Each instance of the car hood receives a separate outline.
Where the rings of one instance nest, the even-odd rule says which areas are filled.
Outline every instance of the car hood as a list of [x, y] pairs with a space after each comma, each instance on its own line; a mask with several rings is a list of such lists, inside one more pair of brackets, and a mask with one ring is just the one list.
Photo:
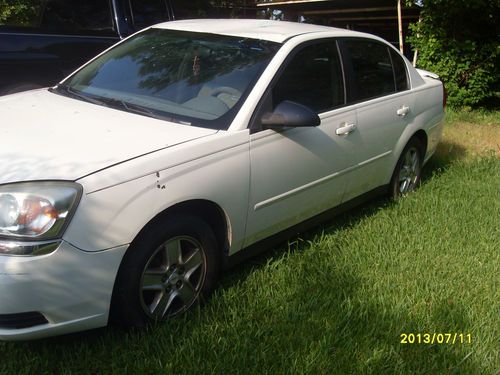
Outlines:
[[168, 147], [191, 140], [213, 134], [218, 131], [172, 123], [97, 105], [58, 95], [43, 89], [0, 97], [0, 183], [43, 179], [48, 180], [53, 179], [74, 180], [110, 166]]

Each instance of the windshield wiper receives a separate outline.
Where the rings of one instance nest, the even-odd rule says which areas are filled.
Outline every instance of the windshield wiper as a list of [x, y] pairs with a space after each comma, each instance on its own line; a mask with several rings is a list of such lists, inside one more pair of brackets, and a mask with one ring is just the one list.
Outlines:
[[59, 85], [54, 88], [50, 88], [49, 91], [57, 93], [66, 96], [83, 100], [94, 104], [117, 109], [121, 109], [131, 113], [134, 113], [157, 119], [188, 125], [192, 123], [185, 123], [174, 118], [162, 115], [153, 110], [138, 104], [131, 103], [120, 99], [100, 96], [99, 98], [94, 97], [77, 90], [75, 90], [69, 86], [65, 85]]
[[143, 106], [136, 104], [131, 103], [120, 100], [121, 104], [127, 111], [155, 118], [162, 119], [162, 116], [156, 113], [152, 110]]
[[106, 102], [102, 100], [93, 97], [85, 94], [79, 91], [77, 91], [66, 85], [58, 85], [53, 89], [49, 89], [49, 91], [58, 93], [66, 96], [83, 100], [97, 105], [108, 106]]
[[[143, 106], [138, 104], [127, 102], [123, 100], [108, 98], [105, 99], [110, 102], [116, 103], [122, 106], [122, 108], [129, 112], [134, 113], [161, 120], [177, 123], [183, 123], [178, 120], [168, 116], [163, 115], [158, 113], [154, 110]], [[182, 124], [187, 124], [186, 122]], [[190, 123], [187, 125], [191, 125]]]

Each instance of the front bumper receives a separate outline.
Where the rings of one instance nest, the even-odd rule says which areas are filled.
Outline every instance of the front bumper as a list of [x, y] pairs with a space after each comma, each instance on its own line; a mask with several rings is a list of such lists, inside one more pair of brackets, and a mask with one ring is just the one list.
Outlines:
[[[120, 263], [128, 245], [97, 252], [83, 252], [63, 240], [57, 250], [48, 255], [28, 257], [0, 256], [0, 340], [24, 340], [41, 338], [105, 326], [107, 324], [113, 287]], [[28, 314], [37, 314], [43, 318], [35, 319], [32, 326], [23, 328], [15, 328], [16, 324], [12, 324], [18, 316], [25, 319]], [[7, 319], [10, 324], [6, 324]]]

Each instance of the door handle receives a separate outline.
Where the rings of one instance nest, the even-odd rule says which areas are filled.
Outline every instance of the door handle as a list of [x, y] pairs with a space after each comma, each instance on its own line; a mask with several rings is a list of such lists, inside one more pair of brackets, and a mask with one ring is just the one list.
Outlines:
[[352, 123], [351, 124], [345, 123], [341, 123], [342, 126], [336, 129], [336, 134], [339, 135], [346, 135], [352, 132], [356, 129], [356, 125]]
[[410, 107], [404, 105], [396, 111], [397, 115], [403, 117], [407, 115], [410, 111]]

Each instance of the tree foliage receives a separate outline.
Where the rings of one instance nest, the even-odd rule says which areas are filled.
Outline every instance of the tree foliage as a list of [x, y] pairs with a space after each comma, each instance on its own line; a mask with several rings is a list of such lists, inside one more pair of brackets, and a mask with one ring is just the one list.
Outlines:
[[25, 0], [0, 0], [0, 25], [4, 24], [8, 20], [10, 24], [15, 24], [22, 25], [28, 22], [33, 16], [36, 8], [40, 6], [41, 1]]
[[496, 20], [499, 16], [500, 0], [424, 0], [420, 22], [410, 26], [410, 34], [409, 41], [418, 51], [418, 58], [417, 67], [432, 71], [440, 75], [445, 83], [448, 93], [448, 103], [452, 106], [476, 106], [498, 94], [499, 88], [499, 28]]

